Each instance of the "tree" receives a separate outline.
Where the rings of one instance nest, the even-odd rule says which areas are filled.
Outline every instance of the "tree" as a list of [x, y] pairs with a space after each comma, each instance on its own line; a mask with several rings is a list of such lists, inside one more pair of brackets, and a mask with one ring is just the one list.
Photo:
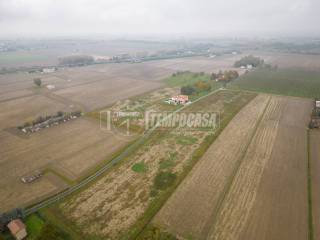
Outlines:
[[194, 87], [190, 86], [183, 86], [180, 91], [182, 93], [180, 94], [187, 95], [191, 95], [196, 91]]
[[234, 67], [239, 67], [243, 66], [252, 65], [254, 67], [256, 67], [262, 65], [264, 62], [264, 60], [258, 57], [255, 57], [251, 55], [247, 56], [246, 56], [235, 62]]
[[194, 86], [198, 91], [209, 91], [211, 89], [211, 85], [207, 82], [203, 81], [199, 81], [195, 83]]
[[34, 78], [33, 81], [36, 86], [40, 87], [42, 85], [42, 81], [41, 78]]
[[216, 80], [218, 77], [219, 76], [215, 73], [212, 73], [210, 79], [212, 80]]

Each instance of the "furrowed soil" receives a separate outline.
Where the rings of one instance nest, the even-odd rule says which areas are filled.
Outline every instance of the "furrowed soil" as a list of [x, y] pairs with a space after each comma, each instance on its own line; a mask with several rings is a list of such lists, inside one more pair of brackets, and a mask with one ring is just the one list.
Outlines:
[[320, 181], [320, 150], [319, 145], [320, 135], [320, 131], [316, 130], [312, 130], [311, 132], [310, 130], [310, 160], [311, 178], [312, 204], [312, 208], [314, 235], [314, 240], [316, 240], [320, 239], [320, 203], [319, 205], [320, 199], [320, 190], [318, 186], [318, 185]]
[[[311, 110], [311, 101], [294, 98], [272, 97], [262, 116], [262, 110], [265, 106], [260, 106], [261, 121], [256, 120], [257, 126], [256, 131], [251, 130], [250, 137], [231, 145], [230, 141], [235, 138], [236, 131], [230, 131], [233, 124], [242, 129], [244, 128], [237, 119], [238, 114], [219, 137], [224, 137], [220, 146], [215, 146], [218, 141], [213, 144], [204, 158], [200, 160], [194, 170], [166, 204], [156, 218], [154, 224], [183, 237], [193, 237], [197, 239], [216, 239], [223, 240], [246, 239], [250, 240], [259, 239], [308, 239], [307, 161], [307, 132], [306, 128]], [[230, 167], [233, 171], [220, 167], [227, 163], [225, 156], [230, 152], [230, 146], [234, 146], [240, 149], [245, 145], [249, 146], [240, 155], [232, 154]], [[215, 154], [223, 151], [227, 152], [221, 156]], [[229, 132], [231, 136], [225, 134]]]
[[211, 220], [214, 208], [219, 203], [221, 194], [224, 192], [229, 179], [235, 170], [235, 166], [245, 151], [246, 146], [253, 134], [257, 123], [265, 108], [269, 101], [269, 97], [265, 95], [260, 95], [253, 100], [238, 113], [208, 150], [202, 158], [168, 201], [158, 214], [154, 220], [155, 224], [179, 235], [186, 236], [192, 236], [202, 238], [206, 236], [207, 232], [205, 232], [207, 222]]

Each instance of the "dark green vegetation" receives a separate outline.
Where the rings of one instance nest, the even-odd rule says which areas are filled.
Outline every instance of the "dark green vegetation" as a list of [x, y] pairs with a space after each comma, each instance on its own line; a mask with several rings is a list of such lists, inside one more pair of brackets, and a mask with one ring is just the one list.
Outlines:
[[140, 173], [145, 173], [147, 171], [147, 167], [145, 163], [143, 162], [139, 162], [141, 163], [137, 163], [132, 166], [132, 170], [135, 172]]
[[36, 78], [34, 79], [33, 80], [34, 84], [39, 87], [41, 86], [42, 82], [41, 78]]
[[47, 240], [51, 239], [60, 240], [66, 240], [70, 239], [69, 235], [66, 233], [62, 231], [54, 226], [50, 224], [45, 224], [42, 228], [40, 233], [36, 240]]
[[253, 67], [257, 67], [263, 64], [264, 62], [264, 60], [259, 58], [260, 57], [255, 57], [251, 55], [247, 56], [246, 56], [235, 62], [234, 67], [239, 67], [243, 66], [252, 65]]
[[75, 66], [82, 65], [86, 65], [94, 63], [94, 58], [92, 56], [84, 55], [74, 55], [72, 56], [68, 56], [61, 58], [59, 58], [59, 63], [60, 65]]
[[161, 173], [160, 171], [156, 177], [155, 176], [154, 183], [154, 188], [157, 190], [164, 190], [173, 184], [177, 176], [174, 173], [161, 171]]
[[40, 235], [42, 227], [43, 227], [45, 223], [44, 223], [43, 219], [41, 219], [38, 215], [34, 214], [26, 218], [26, 220], [25, 223], [27, 227], [28, 237], [30, 239], [35, 239]]
[[320, 93], [319, 91], [320, 87], [320, 72], [314, 72], [301, 70], [291, 69], [280, 69], [276, 70], [267, 68], [259, 68], [254, 71], [246, 74], [242, 76], [236, 81], [230, 84], [230, 89], [244, 89], [246, 90], [263, 92], [275, 94], [294, 96], [312, 98], [319, 97]]

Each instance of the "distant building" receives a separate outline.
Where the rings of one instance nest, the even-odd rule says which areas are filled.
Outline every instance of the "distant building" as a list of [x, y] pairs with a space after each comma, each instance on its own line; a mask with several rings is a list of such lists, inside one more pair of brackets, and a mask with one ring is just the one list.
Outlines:
[[13, 237], [18, 240], [22, 240], [22, 239], [26, 238], [27, 234], [26, 227], [24, 223], [19, 219], [15, 219], [11, 221], [10, 221], [8, 225], [7, 226], [11, 233]]
[[316, 108], [320, 108], [320, 100], [317, 99], [316, 98], [315, 103]]
[[13, 209], [12, 211], [4, 213], [0, 213], [0, 232], [2, 232], [6, 230], [6, 227], [9, 222], [15, 219], [22, 218], [24, 217], [23, 213], [21, 209]]
[[249, 65], [251, 64], [247, 65], [247, 69], [249, 70], [253, 69], [253, 65]]
[[42, 71], [44, 73], [52, 73], [56, 71], [56, 69], [54, 68], [43, 68]]
[[55, 89], [55, 85], [48, 85], [46, 86], [48, 90], [52, 90]]

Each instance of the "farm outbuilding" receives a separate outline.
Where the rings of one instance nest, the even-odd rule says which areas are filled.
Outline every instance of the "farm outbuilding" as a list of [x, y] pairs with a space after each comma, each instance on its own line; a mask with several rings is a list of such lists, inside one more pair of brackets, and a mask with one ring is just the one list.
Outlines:
[[26, 238], [27, 234], [26, 227], [24, 223], [19, 219], [17, 219], [10, 221], [10, 222], [7, 226], [11, 233], [13, 237], [18, 240], [22, 240], [22, 239]]

